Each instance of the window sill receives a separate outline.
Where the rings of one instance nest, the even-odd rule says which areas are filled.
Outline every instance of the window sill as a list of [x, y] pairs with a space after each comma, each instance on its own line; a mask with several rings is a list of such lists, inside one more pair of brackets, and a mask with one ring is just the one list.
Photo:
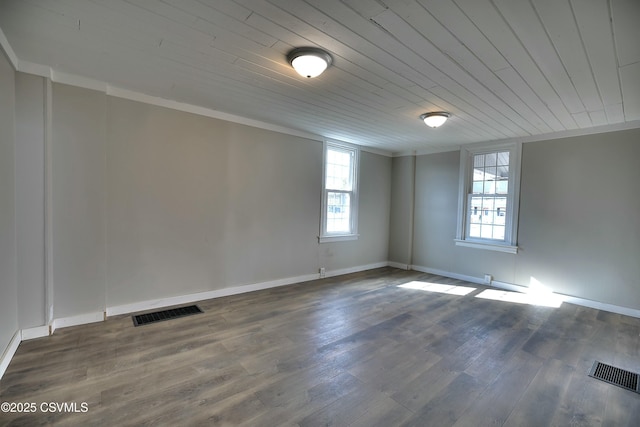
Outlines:
[[456, 246], [470, 247], [473, 248], [501, 252], [506, 253], [517, 254], [518, 250], [518, 247], [509, 245], [497, 244], [488, 243], [476, 241], [463, 240], [459, 239], [454, 239]]
[[351, 234], [347, 235], [337, 235], [323, 236], [319, 236], [318, 239], [319, 243], [328, 243], [333, 242], [346, 241], [357, 240], [359, 236], [359, 234]]

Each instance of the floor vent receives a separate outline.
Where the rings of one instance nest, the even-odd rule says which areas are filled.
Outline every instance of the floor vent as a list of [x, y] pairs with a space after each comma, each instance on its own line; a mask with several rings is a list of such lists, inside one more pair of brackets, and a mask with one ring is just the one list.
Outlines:
[[593, 367], [588, 375], [592, 377], [618, 386], [635, 392], [640, 393], [638, 378], [640, 378], [638, 374], [605, 364], [595, 360]]
[[135, 327], [151, 323], [178, 318], [195, 314], [203, 313], [203, 311], [196, 305], [182, 307], [138, 315], [131, 316]]

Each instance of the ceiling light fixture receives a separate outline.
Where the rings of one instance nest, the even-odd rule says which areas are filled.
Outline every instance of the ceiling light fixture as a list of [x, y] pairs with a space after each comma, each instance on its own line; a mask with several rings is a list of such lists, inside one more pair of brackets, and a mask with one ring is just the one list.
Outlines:
[[309, 78], [317, 77], [319, 75], [332, 63], [332, 57], [322, 49], [310, 47], [305, 47], [292, 50], [287, 56], [287, 60], [291, 65], [301, 76]]
[[420, 116], [420, 119], [423, 120], [426, 125], [433, 128], [436, 128], [444, 124], [447, 119], [452, 115], [447, 112], [431, 112], [429, 113], [425, 113]]

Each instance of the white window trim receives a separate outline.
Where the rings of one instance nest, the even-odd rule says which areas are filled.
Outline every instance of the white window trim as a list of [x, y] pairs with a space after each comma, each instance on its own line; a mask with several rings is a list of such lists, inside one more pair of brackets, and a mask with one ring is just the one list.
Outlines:
[[[460, 162], [459, 189], [456, 238], [454, 240], [457, 246], [461, 246], [516, 254], [518, 250], [517, 241], [519, 211], [519, 203], [522, 142], [513, 143], [485, 144], [477, 144], [461, 147]], [[472, 160], [474, 155], [486, 152], [499, 151], [501, 150], [510, 151], [509, 170], [509, 186], [507, 211], [512, 213], [506, 218], [505, 235], [505, 243], [493, 240], [467, 237], [467, 218], [468, 196], [470, 189], [473, 170]]]
[[[338, 143], [330, 141], [323, 141], [322, 183], [321, 212], [320, 234], [318, 238], [319, 243], [324, 243], [344, 241], [357, 240], [359, 236], [358, 231], [359, 179], [359, 174], [360, 150], [357, 146], [345, 143]], [[327, 150], [332, 147], [354, 152], [353, 176], [352, 178], [353, 182], [352, 199], [350, 208], [351, 212], [351, 233], [326, 233], [327, 214], [326, 162]]]

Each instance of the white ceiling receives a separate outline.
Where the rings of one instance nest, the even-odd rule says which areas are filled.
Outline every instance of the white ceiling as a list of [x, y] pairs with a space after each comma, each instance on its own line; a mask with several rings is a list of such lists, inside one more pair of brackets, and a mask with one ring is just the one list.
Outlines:
[[[113, 86], [331, 138], [390, 151], [433, 150], [474, 142], [555, 135], [574, 130], [596, 131], [600, 126], [630, 124], [640, 119], [640, 0], [144, 0], [0, 0], [0, 28], [25, 71], [42, 64], [54, 70], [103, 82]], [[317, 79], [303, 79], [287, 65], [286, 52], [300, 46], [318, 46], [330, 52], [335, 64]], [[442, 128], [429, 129], [417, 119], [421, 113], [442, 110], [454, 115]]]

